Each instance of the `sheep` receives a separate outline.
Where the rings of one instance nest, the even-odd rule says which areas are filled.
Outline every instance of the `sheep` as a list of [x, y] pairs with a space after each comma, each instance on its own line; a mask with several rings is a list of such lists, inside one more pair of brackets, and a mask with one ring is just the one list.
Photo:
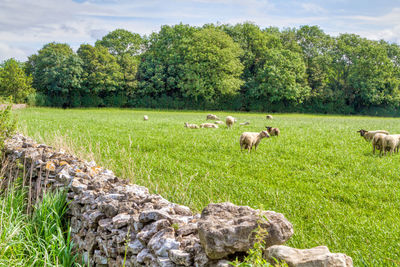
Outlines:
[[190, 124], [187, 122], [185, 122], [184, 125], [184, 127], [193, 129], [197, 129], [200, 127], [196, 124]]
[[143, 117], [144, 121], [147, 121], [149, 119], [147, 115], [143, 115], [145, 116]]
[[216, 121], [215, 120], [215, 124], [223, 124], [223, 121], [218, 121], [220, 120]]
[[380, 151], [380, 155], [382, 154], [383, 150], [383, 141], [385, 136], [387, 136], [387, 135], [382, 133], [378, 133], [374, 135], [372, 140], [373, 154], [375, 154], [375, 149], [381, 150]]
[[391, 155], [397, 150], [397, 153], [400, 143], [400, 135], [386, 135], [383, 140], [382, 145], [382, 150], [384, 151], [384, 155], [386, 155], [386, 153], [388, 150]]
[[218, 125], [211, 123], [204, 123], [200, 125], [200, 128], [219, 128]]
[[251, 123], [249, 122], [242, 122], [244, 123], [240, 123], [240, 125], [249, 125]]
[[226, 119], [226, 124], [228, 128], [231, 128], [236, 121], [237, 121], [234, 117], [230, 116], [227, 116]]
[[279, 128], [273, 128], [269, 126], [266, 126], [267, 130], [267, 131], [270, 135], [271, 136], [279, 136], [280, 132]]
[[208, 114], [206, 120], [219, 120], [219, 119], [216, 115], [212, 114]]
[[257, 147], [260, 142], [262, 138], [269, 138], [270, 136], [267, 131], [261, 131], [260, 133], [254, 132], [244, 132], [240, 137], [240, 142], [241, 152], [243, 149], [248, 149], [249, 152], [251, 152], [253, 145], [255, 148], [255, 152], [257, 148]]
[[360, 133], [360, 136], [364, 137], [364, 139], [368, 142], [372, 141], [373, 138], [375, 134], [380, 133], [387, 135], [389, 134], [389, 132], [384, 130], [366, 131], [368, 130], [360, 129], [362, 130], [356, 131]]
[[273, 116], [271, 115], [266, 115], [266, 119], [271, 120], [273, 119]]

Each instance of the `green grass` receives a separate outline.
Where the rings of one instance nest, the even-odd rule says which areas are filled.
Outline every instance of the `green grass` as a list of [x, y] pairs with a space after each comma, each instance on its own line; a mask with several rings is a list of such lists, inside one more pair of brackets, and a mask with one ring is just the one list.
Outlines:
[[[390, 118], [274, 114], [274, 120], [266, 122], [264, 114], [216, 112], [221, 118], [233, 114], [239, 122], [250, 121], [249, 127], [236, 125], [229, 131], [224, 125], [219, 129], [187, 129], [182, 126], [184, 122], [203, 123], [207, 112], [195, 112], [105, 109], [83, 109], [69, 110], [36, 108], [18, 111], [21, 131], [35, 139], [50, 144], [61, 146], [111, 169], [118, 175], [129, 179], [133, 182], [148, 187], [152, 193], [157, 193], [172, 201], [186, 205], [198, 211], [210, 202], [230, 201], [238, 205], [248, 205], [254, 208], [262, 208], [283, 213], [294, 224], [295, 234], [287, 244], [299, 248], [307, 248], [326, 244], [332, 252], [342, 252], [352, 256], [356, 266], [386, 266], [400, 262], [400, 155], [381, 157], [372, 154], [371, 145], [363, 140], [356, 131], [360, 129], [385, 129], [393, 133], [400, 133], [400, 119]], [[239, 137], [243, 131], [262, 131], [266, 125], [281, 128], [281, 136], [262, 140], [256, 153], [240, 152]], [[143, 114], [149, 115], [150, 121], [143, 122]]]
[[73, 266], [76, 257], [71, 254], [72, 248], [69, 231], [65, 229], [67, 225], [63, 217], [66, 210], [66, 196], [63, 192], [46, 194], [41, 203], [35, 206], [32, 215], [26, 215], [26, 202], [27, 192], [19, 187], [12, 187], [4, 194], [0, 195], [0, 266]]

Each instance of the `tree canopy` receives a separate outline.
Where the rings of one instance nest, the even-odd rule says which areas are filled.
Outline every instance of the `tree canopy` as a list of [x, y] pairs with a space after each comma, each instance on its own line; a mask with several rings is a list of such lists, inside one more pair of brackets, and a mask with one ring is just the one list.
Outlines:
[[[354, 34], [341, 34], [336, 37], [330, 36], [317, 26], [307, 26], [281, 29], [274, 27], [261, 28], [253, 23], [246, 22], [234, 25], [208, 24], [198, 27], [182, 24], [162, 26], [159, 32], [144, 36], [122, 29], [113, 30], [93, 45], [83, 44], [75, 53], [68, 44], [52, 43], [47, 44], [35, 54], [30, 56], [26, 64], [3, 63], [1, 79], [9, 85], [6, 90], [2, 81], [2, 95], [14, 92], [26, 92], [32, 78], [32, 85], [47, 105], [60, 106], [127, 106], [131, 107], [220, 109], [338, 113], [393, 114], [400, 115], [400, 48], [398, 44], [369, 40]], [[15, 98], [26, 99], [26, 93]], [[25, 70], [26, 76], [22, 75], [21, 69]]]

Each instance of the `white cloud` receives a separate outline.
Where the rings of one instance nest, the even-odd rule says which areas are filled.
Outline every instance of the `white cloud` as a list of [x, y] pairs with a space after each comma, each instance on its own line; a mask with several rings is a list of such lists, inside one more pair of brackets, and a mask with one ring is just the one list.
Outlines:
[[336, 9], [334, 13], [320, 2], [317, 4], [310, 0], [303, 2], [292, 0], [281, 2], [273, 0], [251, 0], [247, 1], [233, 0], [175, 0], [167, 1], [163, 0], [141, 1], [132, 0], [110, 1], [101, 1], [91, 0], [80, 3], [69, 0], [0, 0], [0, 61], [12, 57], [22, 60], [39, 49], [45, 44], [52, 41], [69, 43], [75, 49], [82, 43], [93, 43], [109, 32], [117, 28], [122, 28], [142, 34], [148, 34], [154, 31], [158, 31], [161, 25], [168, 24], [187, 23], [193, 25], [201, 25], [212, 22], [231, 23], [231, 24], [251, 21], [263, 27], [273, 26], [284, 27], [293, 27], [303, 25], [319, 25], [326, 33], [333, 34], [348, 32], [359, 34], [364, 37], [375, 39], [383, 39], [400, 43], [400, 8], [394, 8], [385, 14], [378, 16], [359, 14], [353, 9], [353, 16], [344, 16], [347, 12]]

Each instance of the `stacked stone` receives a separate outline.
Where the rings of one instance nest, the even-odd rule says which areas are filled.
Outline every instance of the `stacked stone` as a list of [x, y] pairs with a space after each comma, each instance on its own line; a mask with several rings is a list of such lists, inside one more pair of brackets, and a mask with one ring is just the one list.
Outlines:
[[[293, 227], [282, 214], [271, 211], [262, 211], [227, 203], [209, 204], [201, 214], [193, 214], [188, 207], [172, 203], [158, 195], [150, 194], [147, 188], [131, 184], [117, 177], [109, 170], [101, 168], [94, 163], [80, 160], [61, 151], [57, 152], [45, 145], [40, 145], [21, 135], [17, 135], [6, 142], [6, 156], [9, 162], [9, 180], [21, 170], [24, 174], [24, 180], [32, 186], [31, 203], [39, 200], [44, 191], [64, 188], [68, 189], [68, 215], [70, 215], [72, 239], [76, 247], [76, 252], [81, 255], [86, 264], [93, 266], [229, 266], [229, 260], [239, 253], [245, 252], [256, 243], [255, 229], [260, 229], [268, 233], [261, 238], [270, 249], [265, 252], [265, 257], [273, 263], [275, 259], [285, 259], [291, 267], [299, 265], [286, 252], [291, 251], [293, 255], [300, 255], [300, 251], [279, 245], [287, 241], [293, 234]], [[314, 255], [310, 262], [315, 266], [352, 266], [351, 258], [343, 254], [330, 253], [327, 249], [316, 249], [323, 254]], [[320, 259], [319, 265], [315, 265], [316, 258]], [[304, 255], [300, 265], [304, 267], [304, 259]], [[307, 255], [313, 254], [305, 251]]]

